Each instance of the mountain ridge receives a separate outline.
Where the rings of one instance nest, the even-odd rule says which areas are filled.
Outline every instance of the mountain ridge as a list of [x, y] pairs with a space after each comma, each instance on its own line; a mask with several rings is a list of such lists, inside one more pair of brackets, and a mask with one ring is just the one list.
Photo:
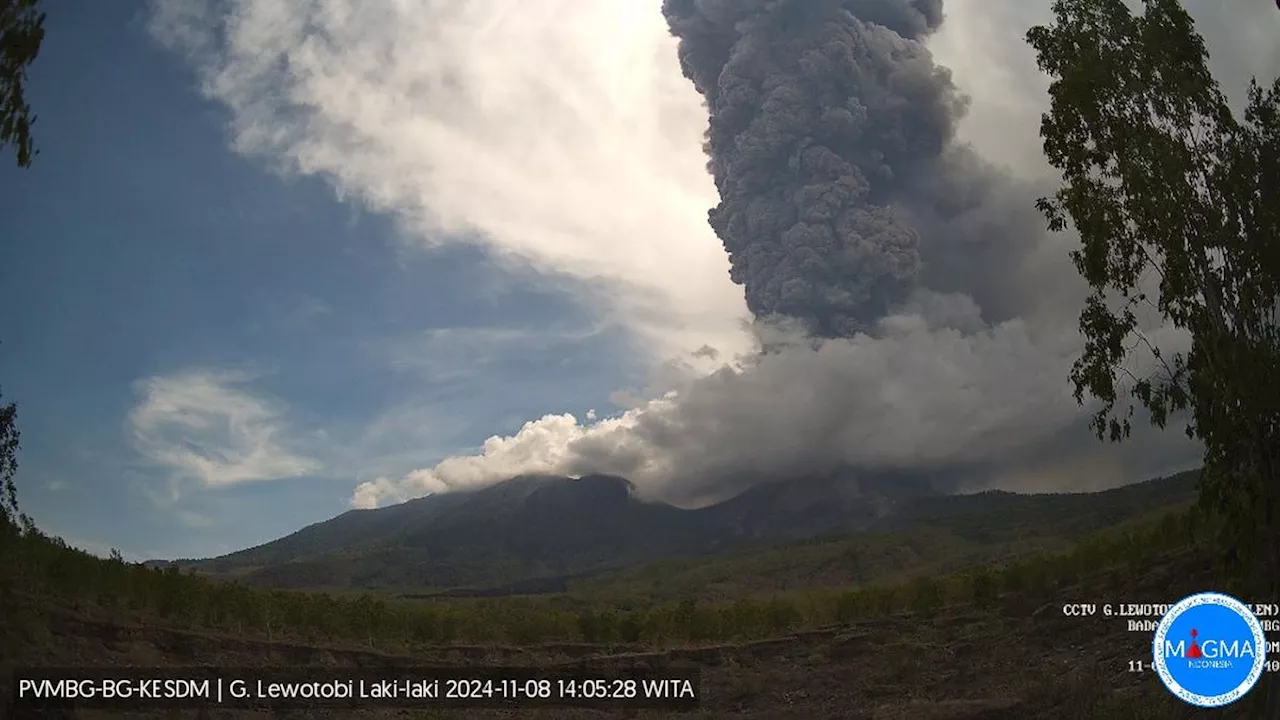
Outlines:
[[[1192, 472], [1100, 492], [1041, 496], [1012, 493], [945, 495], [921, 480], [908, 481], [891, 475], [867, 476], [839, 471], [756, 485], [731, 498], [703, 508], [687, 509], [637, 498], [632, 482], [618, 476], [588, 475], [577, 479], [546, 475], [524, 475], [484, 488], [429, 496], [378, 509], [348, 511], [329, 520], [310, 525], [277, 540], [215, 558], [158, 562], [225, 579], [289, 588], [393, 587], [408, 590], [438, 590], [467, 587], [536, 585], [559, 578], [600, 572], [667, 557], [717, 554], [747, 545], [783, 543], [848, 532], [894, 529], [910, 523], [930, 522], [1007, 505], [1009, 511], [1034, 513], [1048, 507], [1071, 507], [1087, 516], [1089, 502], [1120, 519], [1139, 510], [1143, 503], [1156, 504], [1194, 492]], [[1099, 501], [1107, 492], [1130, 498], [1123, 503]]]

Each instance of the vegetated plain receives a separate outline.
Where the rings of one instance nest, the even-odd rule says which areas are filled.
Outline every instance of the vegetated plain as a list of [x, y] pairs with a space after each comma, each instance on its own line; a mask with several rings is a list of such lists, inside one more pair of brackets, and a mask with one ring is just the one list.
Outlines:
[[[1191, 506], [1195, 476], [1184, 475], [1097, 494], [1050, 496], [987, 495], [931, 499], [904, 509], [884, 529], [743, 550], [715, 557], [675, 558], [569, 581], [562, 592], [500, 597], [408, 597], [408, 588], [337, 592], [281, 590], [220, 581], [174, 567], [161, 569], [91, 556], [39, 535], [5, 541], [1, 683], [9, 684], [11, 668], [21, 665], [167, 666], [172, 665], [272, 666], [525, 665], [568, 667], [701, 667], [703, 706], [692, 717], [825, 718], [1184, 718], [1198, 715], [1166, 692], [1152, 673], [1130, 672], [1129, 661], [1150, 657], [1150, 633], [1129, 632], [1124, 619], [1064, 617], [1064, 602], [1171, 602], [1190, 592], [1213, 588], [1211, 529]], [[510, 717], [512, 711], [379, 711], [364, 715], [394, 717]], [[661, 717], [663, 713], [556, 710], [518, 712], [521, 717]], [[251, 713], [210, 710], [205, 717], [258, 717]], [[298, 716], [347, 716], [350, 712], [312, 712]], [[78, 717], [126, 717], [83, 710]]]

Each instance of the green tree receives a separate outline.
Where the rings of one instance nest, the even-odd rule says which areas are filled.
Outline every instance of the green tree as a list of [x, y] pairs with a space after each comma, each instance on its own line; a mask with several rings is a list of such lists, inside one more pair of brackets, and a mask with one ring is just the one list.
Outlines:
[[20, 433], [16, 423], [16, 406], [12, 403], [0, 404], [0, 533], [12, 535], [32, 527], [31, 519], [21, 512], [18, 505], [14, 476], [18, 467], [17, 454], [19, 448]]
[[[1083, 243], [1071, 256], [1092, 290], [1079, 320], [1086, 348], [1070, 375], [1081, 403], [1086, 395], [1100, 402], [1092, 424], [1099, 437], [1119, 442], [1129, 436], [1135, 407], [1145, 407], [1153, 424], [1162, 428], [1173, 418], [1187, 417], [1186, 434], [1201, 441], [1206, 451], [1199, 495], [1205, 509], [1222, 516], [1223, 547], [1236, 574], [1251, 580], [1251, 590], [1273, 598], [1280, 589], [1280, 343], [1280, 137], [1280, 79], [1267, 88], [1251, 82], [1244, 114], [1237, 118], [1208, 68], [1208, 51], [1178, 0], [1145, 0], [1142, 15], [1133, 14], [1123, 0], [1055, 0], [1053, 24], [1032, 29], [1027, 36], [1042, 69], [1051, 76], [1051, 107], [1040, 128], [1048, 161], [1064, 175], [1061, 189], [1038, 203], [1054, 232], [1073, 224]], [[1143, 328], [1177, 327], [1188, 341], [1181, 347], [1161, 346]], [[1272, 707], [1280, 712], [1280, 686]]]
[[1028, 585], [1028, 576], [1029, 560], [1012, 562], [1003, 569], [1000, 575], [1000, 590], [1007, 592], [1018, 592], [1024, 590]]
[[996, 579], [987, 566], [978, 566], [971, 571], [969, 578], [971, 583], [972, 599], [976, 606], [982, 609], [987, 609], [991, 607], [996, 599], [999, 591]]
[[785, 598], [772, 598], [764, 607], [764, 618], [767, 629], [774, 633], [782, 632], [788, 630], [797, 624], [801, 618], [799, 612], [793, 603]]
[[637, 613], [633, 611], [629, 611], [621, 614], [616, 627], [619, 639], [623, 642], [628, 643], [636, 643], [640, 641], [643, 634], [643, 623]]
[[31, 128], [36, 119], [25, 99], [26, 70], [37, 57], [44, 36], [43, 23], [46, 15], [38, 10], [38, 0], [0, 0], [0, 146], [13, 146], [16, 151], [18, 166], [28, 167], [36, 154], [31, 135]]
[[848, 625], [863, 617], [865, 603], [864, 594], [856, 591], [846, 591], [837, 596], [835, 603], [834, 614], [836, 622], [842, 625]]
[[[37, 10], [37, 0], [0, 0], [0, 146], [14, 146], [18, 165], [22, 167], [29, 166], [35, 154], [31, 136], [31, 127], [35, 119], [25, 99], [24, 89], [27, 69], [37, 56], [44, 34], [43, 28], [44, 14]], [[16, 405], [0, 403], [0, 518], [0, 533], [11, 534], [15, 528], [26, 531], [33, 527], [30, 518], [20, 512], [13, 477], [17, 468], [17, 452], [19, 448], [19, 433], [16, 423]]]
[[607, 617], [590, 609], [580, 611], [577, 617], [577, 625], [582, 641], [589, 643], [600, 643], [610, 638]]
[[937, 579], [927, 576], [921, 576], [912, 581], [910, 588], [910, 609], [917, 614], [927, 614], [937, 609], [942, 601], [942, 593], [940, 585]]
[[[1207, 506], [1231, 518], [1230, 550], [1242, 561], [1263, 560], [1259, 568], [1274, 586], [1280, 567], [1277, 468], [1280, 463], [1280, 272], [1280, 110], [1280, 79], [1268, 89], [1251, 82], [1244, 119], [1237, 119], [1207, 66], [1207, 52], [1188, 15], [1177, 0], [1145, 0], [1145, 13], [1136, 17], [1121, 0], [1056, 0], [1054, 26], [1032, 28], [1028, 36], [1043, 69], [1051, 75], [1051, 109], [1041, 124], [1045, 151], [1050, 163], [1064, 174], [1064, 184], [1053, 197], [1039, 201], [1051, 229], [1060, 231], [1073, 224], [1083, 243], [1071, 256], [1092, 290], [1080, 319], [1086, 350], [1070, 375], [1080, 401], [1087, 395], [1102, 401], [1092, 421], [1097, 434], [1117, 442], [1128, 437], [1135, 406], [1142, 405], [1159, 428], [1186, 410], [1188, 435], [1203, 441], [1206, 453], [1200, 493]], [[1143, 329], [1158, 323], [1185, 331], [1190, 347], [1173, 351], [1154, 342]]]

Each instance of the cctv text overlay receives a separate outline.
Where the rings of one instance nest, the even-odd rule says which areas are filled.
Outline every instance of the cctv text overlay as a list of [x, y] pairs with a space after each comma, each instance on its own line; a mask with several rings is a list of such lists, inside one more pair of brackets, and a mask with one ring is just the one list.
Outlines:
[[[1061, 609], [1062, 616], [1084, 620], [1119, 623], [1127, 632], [1140, 634], [1144, 640], [1154, 635], [1163, 617], [1175, 606], [1171, 603], [1086, 601], [1063, 603]], [[1265, 673], [1280, 673], [1280, 638], [1280, 607], [1280, 603], [1252, 602], [1245, 605], [1254, 614], [1267, 637], [1265, 648], [1267, 659], [1264, 666]], [[1126, 660], [1128, 672], [1153, 672], [1152, 658], [1147, 654]]]
[[687, 710], [699, 707], [701, 675], [697, 669], [570, 671], [523, 668], [446, 668], [434, 667], [386, 669], [294, 668], [189, 668], [32, 668], [16, 670], [12, 681], [15, 708], [69, 707], [126, 710], [213, 707], [266, 710], [344, 708], [433, 708], [574, 707]]

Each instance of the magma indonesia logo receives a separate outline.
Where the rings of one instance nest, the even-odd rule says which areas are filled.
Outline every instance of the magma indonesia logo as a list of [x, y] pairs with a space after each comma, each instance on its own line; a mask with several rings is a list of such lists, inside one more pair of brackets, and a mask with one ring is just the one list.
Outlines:
[[1170, 608], [1157, 627], [1153, 644], [1153, 664], [1162, 681], [1173, 694], [1188, 703], [1200, 707], [1219, 707], [1234, 702], [1249, 692], [1261, 677], [1265, 663], [1266, 642], [1261, 624], [1250, 608], [1234, 598], [1218, 593], [1202, 593], [1186, 598]]

